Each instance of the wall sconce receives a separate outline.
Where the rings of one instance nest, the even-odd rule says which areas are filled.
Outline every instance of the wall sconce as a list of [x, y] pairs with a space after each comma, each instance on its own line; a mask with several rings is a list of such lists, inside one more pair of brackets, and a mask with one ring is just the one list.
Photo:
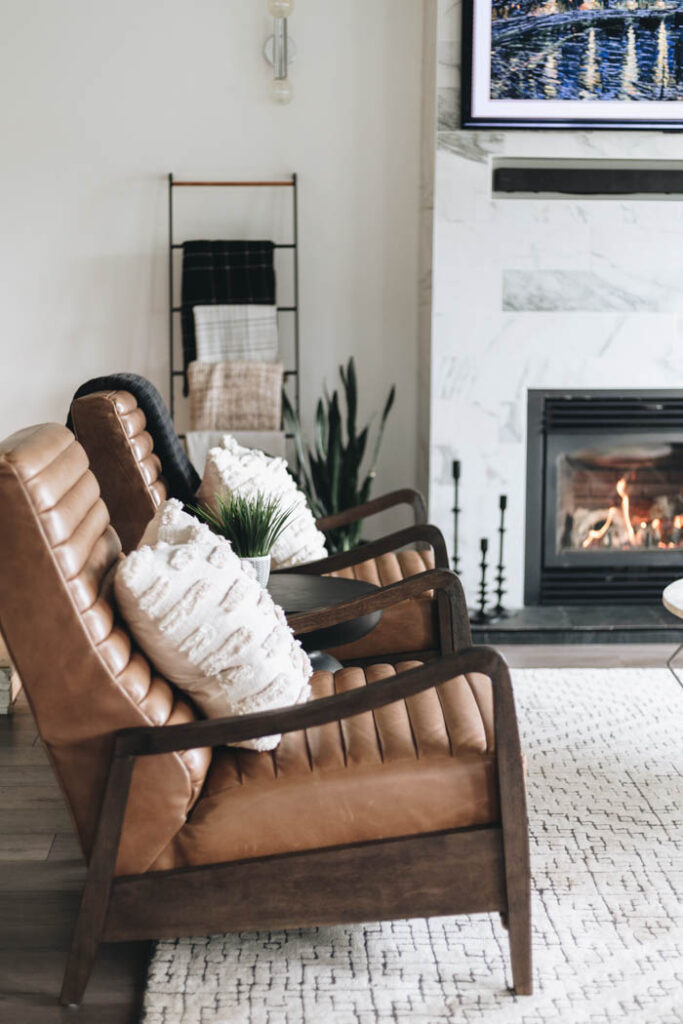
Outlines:
[[296, 48], [293, 40], [288, 38], [287, 19], [291, 14], [294, 8], [294, 0], [269, 0], [269, 10], [274, 19], [274, 33], [266, 41], [264, 47], [264, 55], [266, 59], [273, 67], [273, 81], [271, 87], [271, 97], [273, 101], [283, 105], [289, 103], [292, 97], [292, 87], [288, 75], [288, 64], [292, 63], [296, 55]]

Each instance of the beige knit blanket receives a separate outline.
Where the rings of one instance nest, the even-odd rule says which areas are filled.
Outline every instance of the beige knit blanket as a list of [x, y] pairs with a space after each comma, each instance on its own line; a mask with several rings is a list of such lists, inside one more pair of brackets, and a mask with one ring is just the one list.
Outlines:
[[281, 426], [282, 406], [283, 365], [279, 363], [237, 362], [206, 363], [196, 361], [189, 364], [188, 373], [190, 400], [190, 430], [279, 430]]

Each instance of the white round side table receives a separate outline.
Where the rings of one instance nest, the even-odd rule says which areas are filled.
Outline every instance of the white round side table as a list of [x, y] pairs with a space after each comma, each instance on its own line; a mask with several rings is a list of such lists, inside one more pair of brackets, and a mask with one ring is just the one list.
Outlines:
[[[671, 613], [679, 618], [683, 619], [683, 579], [679, 579], [668, 585], [664, 590], [662, 594], [662, 602], [665, 608]], [[683, 686], [683, 681], [677, 673], [674, 667], [673, 663], [676, 658], [683, 648], [683, 642], [675, 650], [667, 661], [667, 666], [680, 685]]]

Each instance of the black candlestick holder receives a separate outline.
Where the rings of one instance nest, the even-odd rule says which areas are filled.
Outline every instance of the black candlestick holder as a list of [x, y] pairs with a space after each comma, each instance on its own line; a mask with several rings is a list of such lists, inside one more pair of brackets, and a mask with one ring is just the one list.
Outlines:
[[486, 610], [488, 591], [486, 576], [488, 565], [486, 556], [488, 549], [488, 541], [485, 537], [480, 540], [481, 559], [480, 564], [479, 601], [479, 608], [471, 621], [481, 624], [489, 622], [491, 617]]
[[458, 575], [460, 571], [459, 566], [459, 535], [458, 531], [459, 523], [459, 517], [461, 510], [459, 506], [459, 492], [460, 468], [460, 462], [456, 460], [452, 464], [452, 473], [454, 484], [454, 506], [452, 510], [454, 523], [453, 558], [452, 557], [453, 571]]
[[509, 614], [502, 604], [503, 595], [507, 592], [504, 586], [505, 581], [504, 558], [505, 515], [507, 504], [507, 495], [501, 495], [499, 499], [500, 520], [498, 530], [499, 539], [498, 552], [498, 561], [496, 574], [495, 578], [496, 584], [495, 592], [496, 596], [496, 603], [490, 611], [491, 615], [497, 617], [504, 617]]

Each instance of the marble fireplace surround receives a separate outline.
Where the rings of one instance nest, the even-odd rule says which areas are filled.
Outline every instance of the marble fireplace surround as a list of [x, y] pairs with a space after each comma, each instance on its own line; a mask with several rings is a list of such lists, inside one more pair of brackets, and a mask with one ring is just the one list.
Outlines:
[[493, 161], [589, 160], [602, 167], [618, 161], [683, 163], [683, 139], [680, 134], [657, 132], [542, 131], [477, 132], [457, 130], [459, 55], [459, 4], [442, 0], [438, 6], [435, 76], [438, 113], [433, 197], [432, 300], [429, 399], [429, 512], [449, 540], [452, 536], [452, 459], [460, 459], [462, 470], [460, 490], [460, 552], [464, 586], [473, 605], [476, 599], [480, 537], [486, 537], [495, 552], [499, 494], [508, 494], [506, 565], [508, 577], [506, 604], [512, 608], [523, 605], [527, 390], [533, 388], [678, 388], [683, 383], [683, 201], [668, 197], [502, 197], [491, 194]]

